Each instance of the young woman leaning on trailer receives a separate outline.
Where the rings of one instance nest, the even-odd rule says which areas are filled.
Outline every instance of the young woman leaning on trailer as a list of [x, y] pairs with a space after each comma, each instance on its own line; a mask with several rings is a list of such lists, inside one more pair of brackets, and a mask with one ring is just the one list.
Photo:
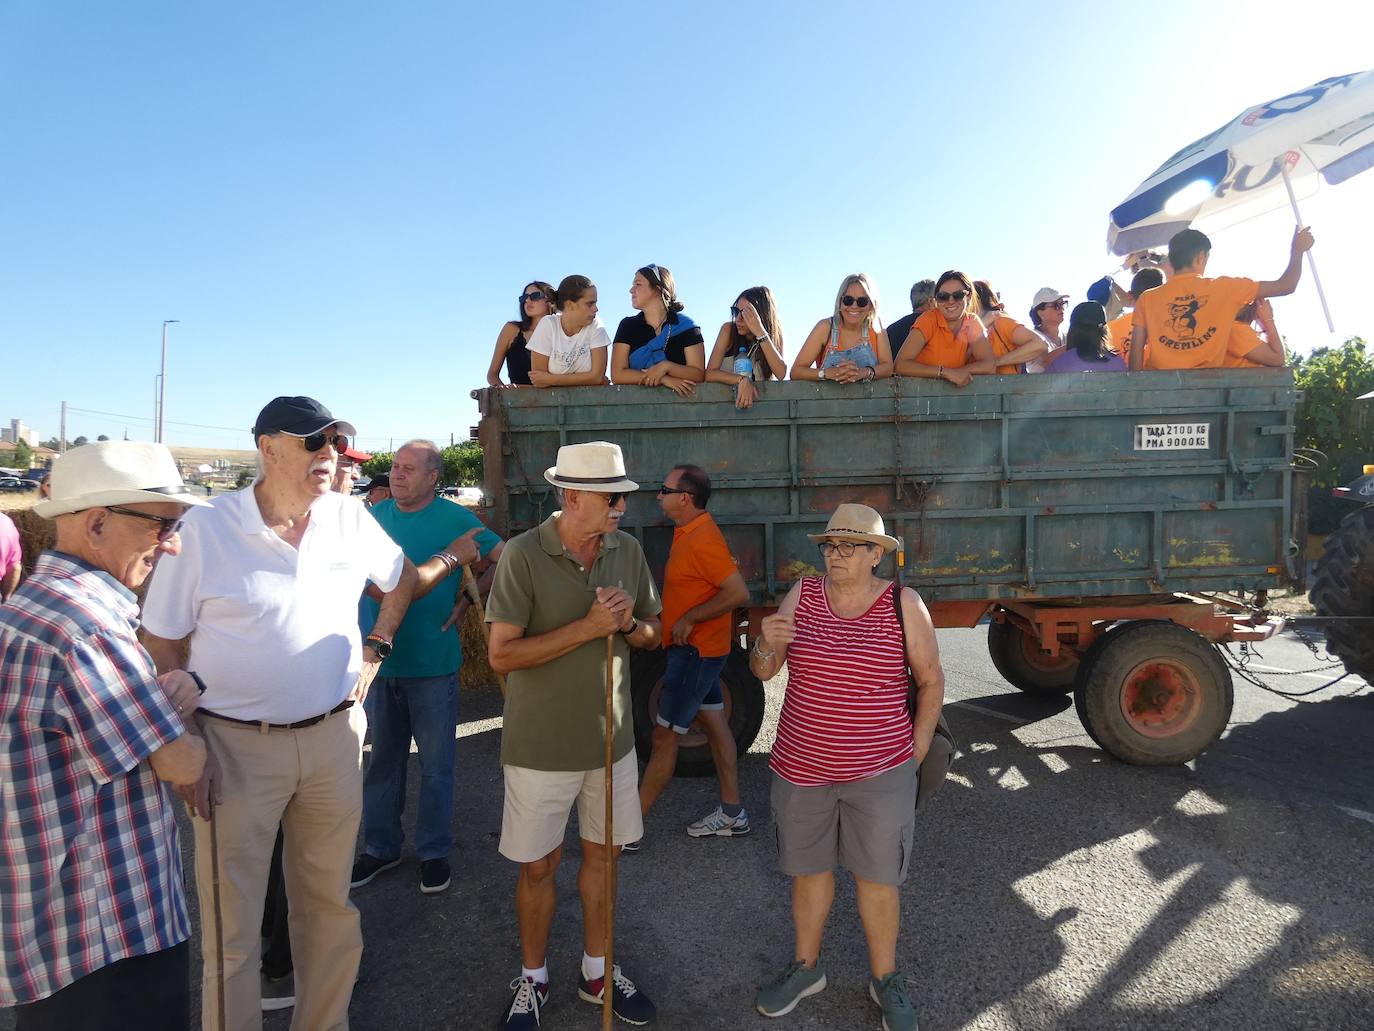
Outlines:
[[530, 281], [519, 296], [520, 318], [504, 324], [498, 336], [487, 375], [488, 387], [506, 386], [500, 378], [501, 365], [505, 364], [510, 386], [531, 385], [530, 377], [531, 359], [527, 347], [529, 338], [541, 320], [554, 311], [551, 299], [553, 288], [550, 284], [540, 281]]
[[1007, 315], [999, 295], [985, 279], [973, 282], [975, 309], [992, 349], [998, 374], [1012, 374], [1024, 372], [1024, 363], [1042, 357], [1048, 350], [1048, 343], [1039, 335]]
[[793, 380], [818, 380], [848, 384], [890, 378], [893, 373], [893, 364], [886, 334], [879, 323], [877, 296], [866, 274], [851, 274], [844, 279], [837, 294], [832, 316], [819, 321], [808, 336], [790, 371]]
[[551, 298], [555, 311], [542, 319], [530, 338], [528, 348], [531, 353], [530, 381], [537, 387], [558, 387], [605, 384], [609, 337], [597, 316], [597, 288], [588, 277], [573, 274], [563, 279]]
[[933, 299], [935, 307], [917, 318], [896, 363], [896, 371], [899, 376], [943, 379], [959, 387], [967, 386], [973, 375], [987, 375], [996, 372], [993, 352], [981, 322], [971, 312], [974, 301], [974, 288], [968, 277], [960, 271], [948, 270], [939, 277]]
[[731, 308], [731, 320], [721, 326], [706, 369], [706, 380], [734, 386], [736, 407], [743, 410], [751, 407], [758, 394], [758, 384], [771, 378], [784, 379], [788, 370], [783, 355], [783, 339], [774, 298], [767, 286], [755, 286], [742, 291]]
[[673, 276], [666, 267], [650, 264], [636, 270], [630, 291], [632, 305], [640, 314], [622, 319], [616, 332], [612, 358], [612, 383], [664, 387], [683, 397], [690, 397], [695, 391], [695, 384], [705, 380], [704, 340], [700, 328], [683, 313], [683, 305], [677, 298]]

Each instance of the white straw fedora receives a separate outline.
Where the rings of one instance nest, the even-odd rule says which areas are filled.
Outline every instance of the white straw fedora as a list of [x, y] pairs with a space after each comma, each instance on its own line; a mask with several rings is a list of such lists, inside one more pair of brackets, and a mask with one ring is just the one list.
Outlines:
[[182, 480], [173, 456], [165, 445], [153, 443], [121, 441], [89, 443], [65, 453], [54, 462], [50, 478], [50, 497], [33, 506], [33, 511], [41, 517], [50, 519], [61, 515], [110, 505], [169, 502], [191, 506], [206, 506], [208, 502], [191, 494]]
[[638, 484], [627, 478], [621, 448], [614, 443], [598, 441], [585, 443], [565, 445], [559, 448], [556, 465], [546, 470], [544, 474], [547, 481], [558, 487], [604, 493], [621, 493], [638, 490]]
[[819, 534], [807, 534], [811, 541], [817, 543], [824, 539], [846, 539], [865, 542], [877, 545], [885, 551], [894, 551], [902, 545], [898, 538], [886, 534], [883, 519], [877, 511], [867, 505], [847, 503], [838, 506], [830, 519], [824, 532]]

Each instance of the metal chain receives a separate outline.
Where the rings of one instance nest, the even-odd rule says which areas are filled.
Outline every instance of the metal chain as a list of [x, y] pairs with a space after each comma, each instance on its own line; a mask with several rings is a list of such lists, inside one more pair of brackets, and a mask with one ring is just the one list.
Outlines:
[[[1261, 681], [1260, 676], [1292, 676], [1324, 671], [1342, 667], [1342, 662], [1335, 662], [1309, 670], [1298, 671], [1262, 672], [1249, 670], [1249, 665], [1259, 653], [1246, 642], [1240, 642], [1241, 653], [1237, 657], [1229, 647], [1218, 648], [1224, 660], [1234, 673], [1245, 681], [1270, 693], [1292, 699], [1299, 699], [1325, 690], [1337, 684], [1349, 675], [1348, 671], [1324, 684], [1306, 691], [1284, 691]], [[1317, 655], [1315, 643], [1299, 635], [1305, 644]]]

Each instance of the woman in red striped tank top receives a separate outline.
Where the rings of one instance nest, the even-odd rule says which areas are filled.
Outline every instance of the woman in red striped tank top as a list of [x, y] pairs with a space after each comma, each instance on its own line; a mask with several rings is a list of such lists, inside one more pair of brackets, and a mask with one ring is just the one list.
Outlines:
[[[874, 575], [884, 555], [900, 543], [885, 533], [881, 515], [866, 505], [840, 504], [822, 534], [809, 535], [820, 547], [827, 575], [804, 579], [792, 588], [776, 615], [765, 618], [750, 658], [752, 671], [766, 681], [787, 664], [789, 677], [772, 758], [772, 802], [782, 869], [793, 878], [792, 902], [796, 939], [794, 960], [758, 994], [757, 1008], [767, 1016], [780, 1016], [827, 985], [819, 957], [823, 929], [834, 897], [834, 867], [843, 866], [854, 875], [872, 976], [869, 994], [883, 1009], [884, 1028], [916, 1028], [916, 1016], [896, 964], [900, 885], [906, 880], [913, 836], [918, 767], [931, 743], [943, 701], [944, 683], [932, 621], [918, 595], [908, 587], [900, 591], [901, 622], [896, 611], [893, 584]], [[914, 719], [908, 708], [908, 664], [917, 684]]]

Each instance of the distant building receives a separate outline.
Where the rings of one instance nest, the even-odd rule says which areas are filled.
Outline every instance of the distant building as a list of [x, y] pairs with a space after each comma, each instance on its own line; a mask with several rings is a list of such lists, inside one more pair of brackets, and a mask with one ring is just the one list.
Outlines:
[[35, 448], [39, 442], [38, 434], [18, 419], [11, 419], [9, 428], [0, 428], [0, 442], [16, 443], [21, 440]]

